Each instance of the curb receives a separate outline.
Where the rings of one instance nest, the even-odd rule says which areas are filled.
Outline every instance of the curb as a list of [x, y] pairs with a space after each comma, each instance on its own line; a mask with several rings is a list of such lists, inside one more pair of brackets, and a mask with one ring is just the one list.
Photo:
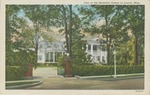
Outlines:
[[37, 81], [39, 82], [29, 84], [25, 84], [12, 86], [6, 86], [6, 89], [19, 89], [29, 87], [38, 85], [43, 83], [43, 81], [39, 80], [40, 81], [36, 80], [30, 80], [26, 81], [11, 81], [13, 82], [9, 81], [5, 83], [15, 83], [19, 82], [17, 83], [21, 82], [25, 82], [23, 83], [27, 82], [31, 82], [34, 81], [32, 82]]
[[114, 78], [113, 75], [109, 75], [97, 76], [81, 76], [75, 75], [75, 78], [78, 79], [89, 79], [93, 80], [91, 79], [95, 80], [99, 80], [97, 79], [102, 80], [119, 80], [132, 79], [140, 78], [144, 78], [144, 73], [141, 73], [137, 74], [123, 74], [117, 75], [117, 78]]

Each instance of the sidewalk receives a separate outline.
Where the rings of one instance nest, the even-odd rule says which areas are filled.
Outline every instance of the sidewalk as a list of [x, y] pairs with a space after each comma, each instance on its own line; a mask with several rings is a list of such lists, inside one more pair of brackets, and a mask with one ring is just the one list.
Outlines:
[[116, 78], [114, 78], [114, 75], [107, 75], [93, 76], [80, 76], [76, 75], [75, 77], [78, 79], [93, 79], [106, 80], [115, 80], [128, 79], [140, 78], [144, 78], [144, 73], [136, 73], [134, 74], [120, 74], [116, 75]]

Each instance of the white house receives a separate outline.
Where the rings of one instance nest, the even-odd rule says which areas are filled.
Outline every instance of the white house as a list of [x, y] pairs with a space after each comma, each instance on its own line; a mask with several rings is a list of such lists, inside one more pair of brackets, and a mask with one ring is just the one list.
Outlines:
[[59, 41], [55, 42], [57, 41], [49, 43], [44, 41], [40, 41], [39, 43], [38, 54], [38, 63], [57, 63], [57, 59], [59, 55], [61, 55], [65, 54], [64, 46], [64, 42], [63, 41]]
[[[64, 42], [66, 41], [62, 40], [58, 40], [60, 41], [56, 40], [58, 41], [49, 42], [42, 40], [40, 42], [39, 40], [38, 53], [38, 63], [57, 63], [57, 59], [59, 55], [61, 55], [66, 54], [64, 46], [65, 45]], [[86, 46], [86, 50], [85, 52], [90, 55], [91, 55], [92, 62], [95, 63], [101, 63], [99, 62], [106, 64], [107, 64], [107, 53], [106, 51], [102, 51], [100, 48], [100, 43], [99, 38], [92, 38], [88, 39], [83, 39], [87, 41]]]
[[102, 51], [100, 48], [100, 44], [101, 44], [98, 38], [94, 38], [94, 39], [87, 40], [86, 49], [87, 54], [91, 55], [92, 59], [93, 62], [96, 63], [102, 63], [106, 64], [107, 62], [107, 52], [106, 51]]

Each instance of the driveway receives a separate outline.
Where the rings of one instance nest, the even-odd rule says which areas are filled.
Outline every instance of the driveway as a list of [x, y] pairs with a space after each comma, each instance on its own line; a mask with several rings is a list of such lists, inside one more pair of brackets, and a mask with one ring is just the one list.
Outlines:
[[40, 89], [47, 89], [51, 90], [56, 89], [66, 89], [83, 90], [95, 90], [104, 89], [109, 90], [113, 89], [117, 90], [122, 89], [122, 90], [127, 89], [127, 90], [134, 89], [144, 89], [144, 78], [129, 79], [119, 80], [107, 80], [95, 79], [97, 80], [89, 79], [91, 80], [87, 79], [77, 79], [74, 77], [65, 78], [61, 76], [58, 76], [57, 73], [57, 68], [53, 68], [49, 67], [47, 68], [43, 67], [45, 68], [36, 68], [38, 69], [34, 70], [33, 75], [34, 77], [39, 78], [44, 81], [43, 82], [43, 83], [37, 86], [31, 87], [26, 89], [35, 89], [33, 90]]
[[33, 77], [36, 78], [45, 79], [53, 77], [58, 77], [57, 72], [57, 67], [39, 67], [33, 70]]

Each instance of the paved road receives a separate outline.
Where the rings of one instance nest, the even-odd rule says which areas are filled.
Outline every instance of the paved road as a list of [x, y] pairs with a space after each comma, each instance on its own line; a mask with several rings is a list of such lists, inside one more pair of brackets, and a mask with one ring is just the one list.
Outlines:
[[73, 89], [77, 90], [81, 89], [83, 90], [85, 89], [92, 90], [107, 89], [105, 90], [111, 89], [109, 90], [114, 89], [116, 90], [123, 89], [129, 90], [134, 89], [144, 89], [144, 78], [131, 79], [119, 80], [112, 80], [108, 81], [104, 80], [97, 79], [99, 80], [91, 80], [76, 79], [75, 77], [67, 78], [61, 77], [57, 75], [57, 71], [56, 70], [58, 69], [54, 68], [39, 68], [35, 70], [34, 71], [33, 75], [43, 80], [43, 83], [37, 86], [31, 87], [26, 89]]
[[109, 89], [122, 90], [120, 89], [125, 90], [123, 89], [129, 90], [136, 89], [134, 90], [140, 89], [144, 89], [144, 83], [143, 78], [137, 79], [120, 80], [114, 81], [110, 81], [94, 80], [81, 80], [73, 78], [51, 78], [47, 79], [42, 80], [44, 81], [43, 84], [33, 87], [27, 89], [72, 89], [79, 90], [83, 89], [81, 90], [87, 90], [85, 89], [90, 90], [90, 89], [92, 90], [105, 89], [107, 90]]

